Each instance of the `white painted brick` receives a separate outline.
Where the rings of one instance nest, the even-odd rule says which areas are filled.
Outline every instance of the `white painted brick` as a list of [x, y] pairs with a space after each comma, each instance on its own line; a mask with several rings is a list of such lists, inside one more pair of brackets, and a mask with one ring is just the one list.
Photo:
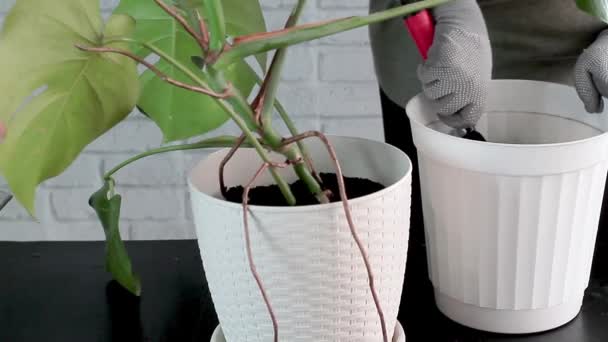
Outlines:
[[109, 19], [110, 18], [112, 13], [108, 10], [106, 10], [101, 12], [102, 19], [105, 21]]
[[283, 8], [287, 7], [290, 8], [294, 6], [297, 2], [297, 0], [262, 0], [261, 3], [263, 9], [270, 9]]
[[90, 197], [97, 189], [95, 188], [74, 188], [70, 189], [54, 189], [51, 193], [51, 201], [52, 211], [57, 220], [61, 221], [90, 220], [96, 220], [97, 218], [95, 211], [89, 206], [88, 201]]
[[[292, 117], [292, 120], [297, 129], [300, 133], [303, 132], [313, 130], [320, 130], [320, 123], [318, 118], [300, 117]], [[280, 120], [281, 119], [277, 117], [275, 120], [275, 126], [277, 130], [281, 135], [286, 136], [291, 136], [291, 135], [288, 129]]]
[[7, 12], [12, 8], [15, 3], [16, 0], [1, 0], [0, 3], [0, 12]]
[[185, 187], [161, 188], [125, 188], [118, 187], [118, 191], [122, 196], [122, 204], [121, 217], [127, 220], [171, 220], [180, 219], [185, 216], [184, 203], [184, 196]]
[[110, 10], [117, 6], [120, 2], [120, 0], [100, 0], [100, 6], [102, 10]]
[[233, 121], [229, 120], [220, 127], [206, 134], [187, 139], [184, 143], [193, 143], [198, 142], [202, 140], [214, 137], [228, 135], [237, 137], [241, 135], [241, 131], [237, 125]]
[[187, 177], [189, 173], [196, 164], [207, 157], [210, 154], [219, 149], [210, 149], [208, 150], [199, 150], [189, 151], [183, 152], [183, 162], [185, 166], [184, 169], [184, 176]]
[[[47, 229], [49, 237], [49, 240], [60, 241], [101, 241], [105, 240], [105, 236], [102, 225], [99, 220], [88, 222], [64, 222], [49, 224]], [[130, 237], [129, 223], [121, 219], [119, 225], [120, 235], [123, 240], [128, 240]]]
[[289, 48], [285, 62], [282, 75], [282, 79], [288, 81], [306, 81], [316, 79], [316, 62], [317, 56], [316, 51], [307, 46], [295, 46]]
[[337, 118], [329, 118], [324, 120], [323, 129], [324, 133], [338, 135], [360, 137], [380, 141], [384, 141], [382, 121], [380, 117], [376, 118], [353, 118], [349, 119]]
[[[96, 241], [105, 240], [105, 236], [100, 222], [96, 220], [95, 221], [79, 222], [61, 222], [43, 221], [39, 222], [31, 221], [26, 222], [16, 221], [0, 221], [0, 241]], [[128, 222], [120, 222], [121, 237], [126, 240], [130, 238], [130, 232]]]
[[360, 28], [344, 32], [331, 36], [326, 37], [319, 40], [319, 44], [333, 46], [344, 45], [369, 46], [369, 38], [367, 28], [363, 27], [364, 28]]
[[[265, 10], [264, 14], [266, 22], [267, 30], [270, 31], [276, 30], [284, 28], [284, 26], [291, 12], [293, 6], [285, 6], [287, 7], [276, 10]], [[304, 9], [300, 17], [299, 24], [300, 24], [316, 21], [319, 19], [318, 13], [314, 7], [308, 4]]]
[[68, 187], [99, 186], [102, 184], [101, 159], [98, 155], [81, 154], [64, 173], [44, 183], [45, 187]]
[[283, 28], [291, 12], [291, 9], [285, 8], [280, 10], [268, 10], [264, 11], [265, 20], [266, 22], [266, 26], [268, 31], [278, 30]]
[[12, 221], [35, 222], [43, 222], [50, 216], [49, 207], [49, 191], [42, 189], [36, 191], [35, 204], [35, 209], [34, 207], [36, 217], [32, 217], [20, 203], [14, 198], [12, 199], [0, 213], [0, 221]]
[[153, 122], [146, 119], [140, 120], [130, 120], [124, 121], [96, 140], [87, 147], [86, 151], [91, 152], [138, 152], [160, 146], [162, 142], [162, 134]]
[[318, 99], [318, 110], [322, 116], [329, 116], [342, 115], [346, 117], [351, 116], [367, 116], [381, 114], [381, 109], [379, 99], [379, 91], [376, 83], [364, 83], [354, 84], [350, 83], [326, 85], [317, 89]]
[[46, 225], [36, 222], [20, 222], [0, 221], [0, 241], [43, 241], [49, 239], [49, 231]]
[[193, 221], [193, 217], [191, 197], [190, 191], [187, 191], [186, 194], [186, 219], [189, 221]]
[[317, 112], [317, 105], [318, 85], [317, 83], [309, 84], [299, 82], [291, 83], [284, 82], [280, 86], [277, 97], [286, 109], [287, 113], [292, 117], [301, 116], [314, 116]]
[[[351, 30], [334, 35], [323, 38], [319, 40], [319, 43], [323, 45], [369, 45], [369, 36], [367, 27], [362, 27], [357, 29]], [[354, 16], [363, 16], [368, 14], [367, 9], [355, 8], [357, 9], [337, 10], [321, 10], [319, 20], [329, 20]]]
[[[48, 228], [49, 234], [49, 238], [56, 241], [100, 241], [105, 240], [105, 236], [102, 225], [98, 220], [94, 222], [62, 223], [53, 224]], [[124, 229], [121, 226], [121, 238], [126, 239], [125, 234], [123, 234]], [[128, 234], [128, 229], [126, 231]]]
[[[36, 222], [36, 219], [32, 218], [26, 210], [22, 206], [19, 202], [13, 198], [0, 213], [0, 221], [17, 221]], [[37, 207], [39, 208], [45, 204], [38, 203]], [[39, 201], [40, 196], [37, 196], [37, 201]]]
[[[183, 168], [181, 155], [177, 152], [168, 152], [170, 153], [152, 156], [139, 160], [125, 167], [115, 174], [114, 178], [117, 183], [121, 185], [147, 186], [166, 185], [184, 185], [186, 180], [182, 177], [183, 173]], [[107, 171], [124, 161], [128, 159], [131, 155], [113, 155], [106, 158], [103, 163], [103, 170]]]
[[167, 240], [190, 239], [195, 239], [196, 237], [194, 226], [192, 222], [165, 222], [143, 221], [138, 221], [130, 223], [130, 236], [131, 240]]
[[320, 55], [319, 67], [320, 79], [327, 81], [376, 81], [374, 69], [372, 68], [373, 62], [371, 51], [369, 47], [362, 47], [360, 48], [353, 47], [349, 48], [333, 48], [323, 49]]
[[339, 0], [319, 0], [319, 7], [322, 8], [336, 9], [337, 8], [363, 8], [367, 9], [369, 4], [369, 0], [351, 0], [347, 1]]
[[[120, 1], [121, 0], [100, 0], [100, 7], [102, 11], [109, 10], [110, 10], [117, 6]], [[12, 7], [15, 4], [15, 0], [1, 0], [0, 3], [0, 12], [8, 12]]]

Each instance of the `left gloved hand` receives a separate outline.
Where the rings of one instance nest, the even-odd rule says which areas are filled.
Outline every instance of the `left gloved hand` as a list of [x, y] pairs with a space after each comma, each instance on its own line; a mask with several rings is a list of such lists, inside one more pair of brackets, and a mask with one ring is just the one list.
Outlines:
[[588, 113], [599, 113], [603, 111], [604, 107], [603, 97], [608, 97], [608, 30], [601, 33], [593, 44], [590, 45], [579, 57], [575, 67], [575, 87], [579, 96], [583, 102]]
[[436, 29], [433, 43], [429, 50], [428, 58], [418, 69], [418, 77], [422, 84], [423, 93], [443, 122], [449, 126], [458, 129], [473, 128], [483, 113], [492, 72], [492, 55], [490, 43], [484, 18], [476, 0], [454, 0], [433, 9], [433, 14], [436, 25]]

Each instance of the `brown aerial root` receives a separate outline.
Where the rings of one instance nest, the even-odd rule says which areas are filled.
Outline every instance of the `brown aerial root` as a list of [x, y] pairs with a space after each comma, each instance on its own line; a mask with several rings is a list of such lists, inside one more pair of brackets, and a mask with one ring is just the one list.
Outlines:
[[246, 249], [250, 270], [256, 282], [271, 318], [273, 327], [273, 341], [278, 342], [278, 323], [271, 303], [269, 299], [260, 276], [258, 272], [253, 259], [248, 220], [249, 202], [249, 192], [255, 181], [268, 167], [284, 168], [291, 164], [290, 161], [282, 164], [274, 163], [264, 163], [257, 171], [253, 177], [244, 189], [242, 202], [243, 208], [243, 218]]
[[[373, 272], [371, 266], [370, 260], [364, 245], [357, 232], [349, 205], [342, 171], [334, 148], [323, 133], [315, 131], [310, 131], [290, 138], [284, 139], [283, 146], [309, 138], [315, 137], [321, 140], [324, 144], [334, 164], [342, 203], [351, 234], [361, 254], [367, 273], [369, 286], [380, 321], [382, 332], [384, 342], [389, 342], [384, 314], [380, 302], [375, 285]], [[253, 259], [250, 237], [248, 217], [249, 205], [249, 192], [255, 181], [268, 167], [276, 167], [281, 168], [292, 164], [289, 161], [282, 164], [264, 163], [258, 170], [250, 182], [245, 186], [243, 194], [243, 219], [247, 253], [250, 270], [257, 284], [267, 308], [273, 324], [274, 342], [278, 342], [278, 325], [276, 317], [260, 276], [257, 272]]]
[[384, 342], [388, 342], [388, 337], [384, 315], [375, 286], [374, 277], [369, 257], [356, 229], [349, 206], [341, 167], [334, 148], [327, 138], [323, 133], [316, 131], [310, 131], [290, 138], [284, 139], [283, 146], [309, 138], [316, 137], [322, 141], [326, 148], [334, 164], [341, 198], [345, 214], [350, 230], [352, 236], [357, 245], [363, 259], [368, 276], [369, 287], [372, 295], [381, 324], [383, 339]]

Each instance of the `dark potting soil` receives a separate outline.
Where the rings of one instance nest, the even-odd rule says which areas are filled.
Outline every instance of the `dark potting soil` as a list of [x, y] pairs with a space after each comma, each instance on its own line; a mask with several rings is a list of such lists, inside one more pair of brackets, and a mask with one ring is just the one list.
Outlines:
[[[249, 193], [249, 205], [272, 206], [288, 206], [277, 185], [253, 187]], [[365, 196], [381, 190], [386, 187], [376, 182], [366, 179], [345, 177], [344, 179], [348, 199], [353, 199]], [[320, 204], [317, 200], [308, 190], [305, 184], [300, 179], [291, 185], [292, 192], [296, 198], [297, 206]], [[341, 201], [336, 174], [322, 173], [320, 175], [323, 184], [323, 188], [330, 190], [333, 195], [330, 199], [333, 202]], [[228, 189], [226, 200], [236, 203], [242, 203], [242, 199], [244, 188], [241, 186], [236, 186]]]
[[486, 140], [481, 133], [477, 131], [474, 129], [469, 129], [463, 137], [465, 139], [477, 141], [486, 142]]

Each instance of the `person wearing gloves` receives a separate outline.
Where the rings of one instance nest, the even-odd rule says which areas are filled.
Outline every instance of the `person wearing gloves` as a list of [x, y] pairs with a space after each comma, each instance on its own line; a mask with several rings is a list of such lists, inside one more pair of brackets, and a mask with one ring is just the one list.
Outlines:
[[[548, 81], [574, 86], [588, 113], [600, 113], [604, 106], [603, 97], [608, 96], [608, 25], [577, 8], [574, 0], [453, 0], [431, 10], [435, 23], [435, 36], [429, 51], [427, 60], [423, 62], [401, 19], [384, 22], [370, 27], [370, 35], [377, 77], [379, 82], [386, 141], [404, 150], [414, 163], [410, 249], [407, 270], [419, 276], [421, 271], [426, 273], [424, 246], [424, 235], [416, 152], [412, 139], [410, 125], [404, 109], [408, 100], [421, 91], [431, 102], [442, 121], [453, 128], [473, 128], [483, 113], [490, 80], [504, 78]], [[400, 0], [370, 0], [370, 11], [372, 12], [400, 5]], [[605, 197], [600, 223], [601, 228], [608, 218], [608, 205]]]

